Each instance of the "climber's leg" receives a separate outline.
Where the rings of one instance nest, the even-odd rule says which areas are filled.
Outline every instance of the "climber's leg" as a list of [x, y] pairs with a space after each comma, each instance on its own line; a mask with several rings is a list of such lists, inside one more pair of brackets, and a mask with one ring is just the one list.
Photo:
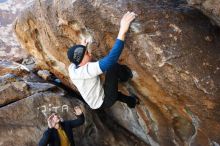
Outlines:
[[108, 70], [105, 77], [104, 89], [105, 95], [104, 101], [102, 107], [103, 108], [108, 108], [110, 107], [118, 100], [122, 102], [124, 102], [130, 107], [135, 107], [136, 101], [136, 97], [134, 96], [127, 96], [118, 91], [118, 80], [123, 81], [125, 81], [132, 77], [130, 73], [131, 73], [130, 69], [126, 66], [125, 65], [115, 64], [115, 65], [111, 67], [112, 68]]
[[121, 82], [125, 82], [129, 80], [129, 79], [133, 77], [132, 71], [131, 70], [128, 66], [124, 65], [120, 65], [119, 63], [119, 68], [118, 72], [119, 70], [118, 75], [120, 83]]
[[118, 64], [116, 64], [112, 66], [106, 73], [105, 77], [104, 88], [105, 96], [104, 101], [102, 105], [102, 108], [108, 108], [112, 106], [117, 100], [118, 94]]

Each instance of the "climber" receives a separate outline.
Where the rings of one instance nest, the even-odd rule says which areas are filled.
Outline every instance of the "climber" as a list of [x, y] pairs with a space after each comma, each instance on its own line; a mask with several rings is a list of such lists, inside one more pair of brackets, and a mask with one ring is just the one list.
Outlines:
[[[118, 81], [125, 82], [134, 76], [133, 75], [130, 69], [126, 65], [122, 65], [117, 63], [124, 46], [124, 42], [126, 34], [132, 21], [135, 19], [136, 15], [134, 12], [127, 12], [121, 19], [119, 32], [117, 38], [113, 47], [107, 56], [95, 62], [91, 62], [92, 60], [92, 54], [88, 51], [86, 47], [88, 43], [87, 40], [83, 39], [80, 45], [76, 45], [68, 49], [67, 54], [68, 58], [71, 63], [68, 68], [69, 74], [71, 80], [77, 88], [80, 93], [85, 101], [92, 109], [96, 109], [100, 108], [103, 109], [111, 107], [116, 101], [120, 101], [125, 103], [131, 108], [135, 108], [137, 101], [138, 101], [137, 96], [132, 93], [128, 96], [118, 91]], [[106, 72], [104, 86], [102, 86], [99, 75]]]
[[47, 146], [49, 143], [49, 146], [75, 146], [74, 141], [72, 130], [72, 128], [74, 128], [83, 124], [84, 122], [84, 115], [81, 109], [78, 106], [73, 109], [75, 110], [74, 112], [77, 117], [77, 119], [75, 120], [62, 121], [62, 119], [57, 113], [53, 112], [49, 117], [47, 121], [48, 123], [48, 128], [44, 133], [39, 143], [39, 146]]

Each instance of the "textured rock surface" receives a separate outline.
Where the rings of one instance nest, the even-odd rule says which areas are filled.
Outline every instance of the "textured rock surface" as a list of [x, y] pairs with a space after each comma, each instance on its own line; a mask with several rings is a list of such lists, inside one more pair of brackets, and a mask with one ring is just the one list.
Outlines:
[[23, 50], [17, 41], [15, 36], [13, 32], [13, 26], [12, 24], [16, 17], [17, 17], [21, 10], [25, 8], [25, 4], [29, 4], [27, 3], [32, 1], [30, 0], [0, 0], [0, 43], [0, 60], [4, 59], [11, 60], [20, 60], [24, 57], [26, 57], [27, 53]]
[[64, 1], [58, 0], [49, 0], [45, 1], [37, 1], [19, 17], [15, 23], [14, 28], [21, 45], [29, 51], [36, 59], [38, 65], [42, 68], [47, 69], [54, 73], [64, 84], [74, 89], [76, 88], [69, 82], [67, 68], [69, 63], [67, 59], [66, 52], [68, 47], [79, 42], [82, 36], [91, 40], [89, 47], [96, 58], [104, 56], [112, 46], [117, 35], [120, 19], [127, 10], [134, 11], [138, 14], [138, 18], [132, 24], [120, 62], [129, 65], [134, 72], [134, 77], [131, 82], [121, 85], [120, 89], [126, 92], [127, 87], [137, 93], [141, 99], [141, 104], [134, 110], [127, 109], [125, 105], [117, 104], [110, 110], [106, 112], [120, 124], [150, 145], [211, 145], [215, 143], [220, 143], [220, 121], [219, 117], [220, 97], [220, 44], [219, 29], [213, 28], [208, 19], [196, 10], [189, 8], [184, 1], [174, 1], [170, 0], [158, 1], [146, 1], [142, 0], [128, 1], [122, 0], [118, 1], [114, 0], [110, 1], [88, 0], [76, 1], [68, 0]]
[[[76, 144], [82, 146], [91, 146], [89, 145], [104, 146], [116, 145], [125, 146], [132, 146], [136, 145], [141, 146], [145, 146], [146, 144], [119, 126], [115, 125], [111, 119], [104, 119], [102, 115], [86, 110], [83, 104], [75, 98], [69, 95], [63, 90], [50, 83], [46, 83], [34, 74], [27, 72], [23, 70], [18, 71], [19, 63], [5, 62], [0, 62], [1, 70], [5, 65], [5, 71], [7, 68], [7, 73], [0, 72], [5, 75], [0, 76], [0, 142], [0, 146], [36, 146], [45, 129], [47, 128], [47, 124], [46, 119], [51, 110], [56, 111], [65, 119], [72, 119], [76, 118], [73, 113], [73, 107], [80, 104], [83, 109], [85, 114], [86, 120], [85, 124], [80, 127], [73, 130]], [[127, 141], [128, 137], [132, 141]], [[13, 71], [8, 68], [14, 68]], [[16, 69], [18, 72], [15, 72]]]
[[206, 15], [210, 17], [219, 27], [220, 25], [220, 0], [187, 0], [189, 4], [195, 7], [200, 10]]
[[40, 92], [47, 91], [48, 89], [52, 89], [55, 88], [55, 85], [50, 84], [46, 83], [35, 82], [31, 82], [27, 79], [27, 81], [25, 78], [29, 78], [32, 76], [36, 79], [38, 78], [41, 82], [44, 80], [41, 80], [36, 76], [34, 74], [30, 74], [27, 68], [24, 66], [20, 64], [14, 62], [4, 61], [0, 61], [0, 70], [1, 68], [0, 77], [0, 87], [1, 85], [0, 92], [0, 106], [3, 106], [15, 101], [25, 98], [33, 94]]

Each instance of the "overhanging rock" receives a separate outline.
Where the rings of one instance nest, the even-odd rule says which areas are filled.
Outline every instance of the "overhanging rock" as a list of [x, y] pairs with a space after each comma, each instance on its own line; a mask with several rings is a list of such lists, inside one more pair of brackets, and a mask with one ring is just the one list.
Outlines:
[[41, 68], [50, 70], [66, 85], [75, 90], [75, 88], [70, 82], [67, 70], [69, 63], [66, 54], [67, 48], [74, 44], [79, 43], [81, 38], [85, 37], [91, 40], [89, 47], [93, 49], [94, 56], [98, 59], [106, 55], [113, 45], [116, 38], [119, 27], [119, 22], [123, 14], [127, 11], [134, 11], [139, 15], [133, 23], [126, 39], [126, 44], [120, 62], [128, 65], [134, 71], [134, 77], [131, 82], [121, 86], [120, 89], [126, 92], [126, 88], [134, 90], [141, 99], [141, 104], [134, 110], [127, 109], [123, 104], [116, 104], [108, 113], [121, 125], [151, 145], [182, 145], [186, 144], [197, 145], [211, 145], [214, 143], [220, 143], [220, 120], [219, 116], [220, 96], [220, 43], [219, 30], [214, 29], [207, 18], [197, 11], [188, 7], [185, 2], [163, 1], [148, 1], [142, 0], [128, 1], [122, 0], [118, 1], [78, 0], [46, 0], [42, 1], [37, 1], [22, 13], [15, 22], [14, 29], [21, 44], [31, 54], [36, 58], [38, 64]]

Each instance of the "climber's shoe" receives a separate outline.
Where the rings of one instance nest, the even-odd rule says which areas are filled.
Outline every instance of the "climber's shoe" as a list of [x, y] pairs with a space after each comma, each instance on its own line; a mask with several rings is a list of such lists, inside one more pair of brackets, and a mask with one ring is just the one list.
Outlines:
[[135, 108], [136, 105], [140, 104], [139, 98], [134, 94], [130, 94], [132, 95], [128, 97], [130, 97], [130, 102], [128, 103], [127, 104], [129, 108]]

